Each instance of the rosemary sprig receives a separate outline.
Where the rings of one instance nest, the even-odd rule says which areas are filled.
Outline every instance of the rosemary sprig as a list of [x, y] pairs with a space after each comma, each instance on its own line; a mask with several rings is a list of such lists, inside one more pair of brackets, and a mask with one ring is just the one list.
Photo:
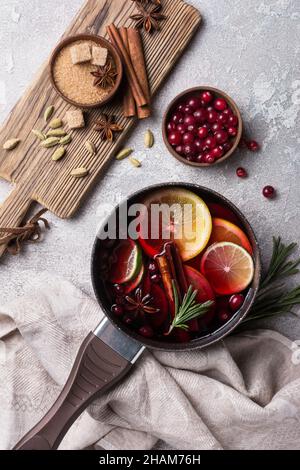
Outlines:
[[292, 289], [288, 289], [285, 284], [286, 279], [299, 273], [300, 258], [293, 260], [290, 259], [297, 247], [296, 243], [286, 245], [282, 242], [280, 237], [277, 238], [273, 237], [273, 251], [270, 263], [265, 275], [262, 280], [259, 292], [251, 311], [248, 317], [244, 319], [243, 323], [254, 320], [290, 313], [294, 314], [293, 307], [300, 304], [300, 285]]
[[184, 297], [181, 305], [179, 305], [179, 298], [177, 288], [175, 283], [173, 279], [172, 283], [175, 305], [175, 315], [169, 330], [167, 334], [168, 335], [172, 332], [174, 328], [179, 328], [188, 331], [189, 329], [188, 322], [196, 318], [198, 318], [206, 314], [214, 302], [210, 301], [200, 304], [195, 301], [198, 291], [193, 289], [191, 284], [188, 290]]

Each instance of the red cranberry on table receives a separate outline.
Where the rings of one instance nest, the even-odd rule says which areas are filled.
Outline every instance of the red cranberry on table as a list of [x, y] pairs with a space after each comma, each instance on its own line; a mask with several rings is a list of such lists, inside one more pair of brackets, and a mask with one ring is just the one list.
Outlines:
[[219, 130], [215, 135], [216, 140], [219, 144], [223, 144], [228, 141], [228, 139], [229, 137], [227, 132], [223, 130]]
[[238, 131], [236, 127], [228, 127], [227, 131], [229, 135], [233, 137], [237, 136]]
[[209, 152], [204, 156], [203, 161], [203, 162], [207, 164], [211, 164], [215, 163], [215, 158], [212, 153], [213, 152]]
[[247, 172], [244, 168], [240, 167], [236, 170], [236, 172], [237, 176], [241, 178], [246, 178], [248, 176]]
[[274, 198], [276, 194], [276, 191], [274, 187], [269, 185], [263, 188], [263, 193], [264, 197], [268, 198], [269, 199]]
[[252, 141], [248, 141], [246, 144], [249, 150], [253, 152], [257, 152], [260, 148], [259, 144], [254, 140], [250, 140]]
[[223, 150], [224, 149], [220, 146], [216, 146], [218, 147], [213, 148], [211, 152], [211, 155], [216, 159], [218, 159], [222, 157], [224, 153]]
[[231, 296], [229, 300], [229, 306], [232, 312], [236, 312], [241, 308], [244, 303], [245, 299], [244, 295], [240, 294], [236, 294], [232, 296]]

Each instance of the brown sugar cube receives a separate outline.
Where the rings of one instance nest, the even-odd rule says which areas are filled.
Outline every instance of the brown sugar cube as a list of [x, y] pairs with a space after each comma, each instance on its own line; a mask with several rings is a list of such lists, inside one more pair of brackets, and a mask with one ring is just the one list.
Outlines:
[[100, 47], [96, 46], [93, 46], [92, 49], [92, 64], [98, 66], [104, 66], [106, 63], [108, 54], [108, 50], [105, 48]]
[[79, 109], [73, 109], [75, 110], [71, 110], [66, 113], [66, 120], [70, 129], [77, 129], [85, 127], [85, 123], [83, 111]]
[[71, 57], [73, 65], [85, 62], [90, 61], [92, 57], [91, 54], [91, 49], [89, 44], [87, 43], [83, 43], [75, 45], [71, 48]]

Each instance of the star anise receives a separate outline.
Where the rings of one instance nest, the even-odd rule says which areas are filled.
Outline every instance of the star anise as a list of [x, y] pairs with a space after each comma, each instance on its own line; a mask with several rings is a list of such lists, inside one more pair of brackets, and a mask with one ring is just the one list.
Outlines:
[[153, 303], [153, 298], [148, 294], [144, 296], [141, 288], [137, 288], [133, 296], [127, 296], [125, 297], [127, 304], [125, 307], [128, 312], [130, 312], [136, 316], [140, 315], [149, 314], [157, 314], [160, 310], [156, 308], [151, 306], [152, 301]]
[[165, 15], [161, 14], [162, 6], [158, 4], [146, 8], [145, 5], [139, 2], [136, 2], [137, 9], [139, 10], [139, 13], [131, 16], [130, 18], [136, 21], [136, 28], [143, 28], [148, 34], [155, 30], [160, 30], [160, 21], [166, 19]]
[[90, 73], [95, 77], [94, 84], [93, 82], [94, 86], [98, 86], [103, 88], [106, 89], [106, 88], [114, 86], [115, 82], [115, 78], [118, 76], [116, 69], [113, 64], [111, 60], [104, 66], [98, 66], [96, 70]]
[[109, 117], [105, 114], [103, 114], [95, 123], [95, 127], [94, 129], [99, 132], [102, 140], [107, 141], [107, 140], [111, 142], [114, 140], [114, 132], [121, 132], [123, 131], [123, 127], [115, 122], [115, 117], [111, 115]]

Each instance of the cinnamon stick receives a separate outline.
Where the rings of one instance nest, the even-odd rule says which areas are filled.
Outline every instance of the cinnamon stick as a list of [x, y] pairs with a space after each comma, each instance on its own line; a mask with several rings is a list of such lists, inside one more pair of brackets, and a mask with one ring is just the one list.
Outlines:
[[127, 75], [128, 80], [137, 105], [137, 106], [141, 107], [147, 105], [147, 100], [139, 82], [137, 75], [134, 69], [128, 52], [123, 42], [120, 34], [118, 30], [114, 24], [110, 24], [112, 25], [107, 26], [107, 31], [112, 42], [118, 51], [122, 59]]
[[[125, 117], [131, 117], [136, 116], [136, 106], [132, 90], [128, 82], [128, 79], [126, 79], [126, 89], [123, 100], [123, 113]], [[126, 48], [129, 53], [128, 29], [124, 27], [123, 26], [120, 30], [121, 37]]]
[[175, 304], [172, 284], [172, 280], [173, 280], [166, 254], [164, 250], [159, 256], [158, 254], [155, 258], [156, 263], [157, 262], [158, 267], [161, 274], [162, 280], [166, 295], [169, 305], [172, 316], [174, 317], [175, 311]]
[[142, 40], [141, 34], [138, 29], [128, 28], [127, 33], [128, 41], [131, 60], [140, 82], [142, 89], [147, 100], [147, 104], [144, 107], [138, 106], [137, 110], [138, 118], [141, 119], [148, 118], [151, 114], [151, 96], [149, 83]]

